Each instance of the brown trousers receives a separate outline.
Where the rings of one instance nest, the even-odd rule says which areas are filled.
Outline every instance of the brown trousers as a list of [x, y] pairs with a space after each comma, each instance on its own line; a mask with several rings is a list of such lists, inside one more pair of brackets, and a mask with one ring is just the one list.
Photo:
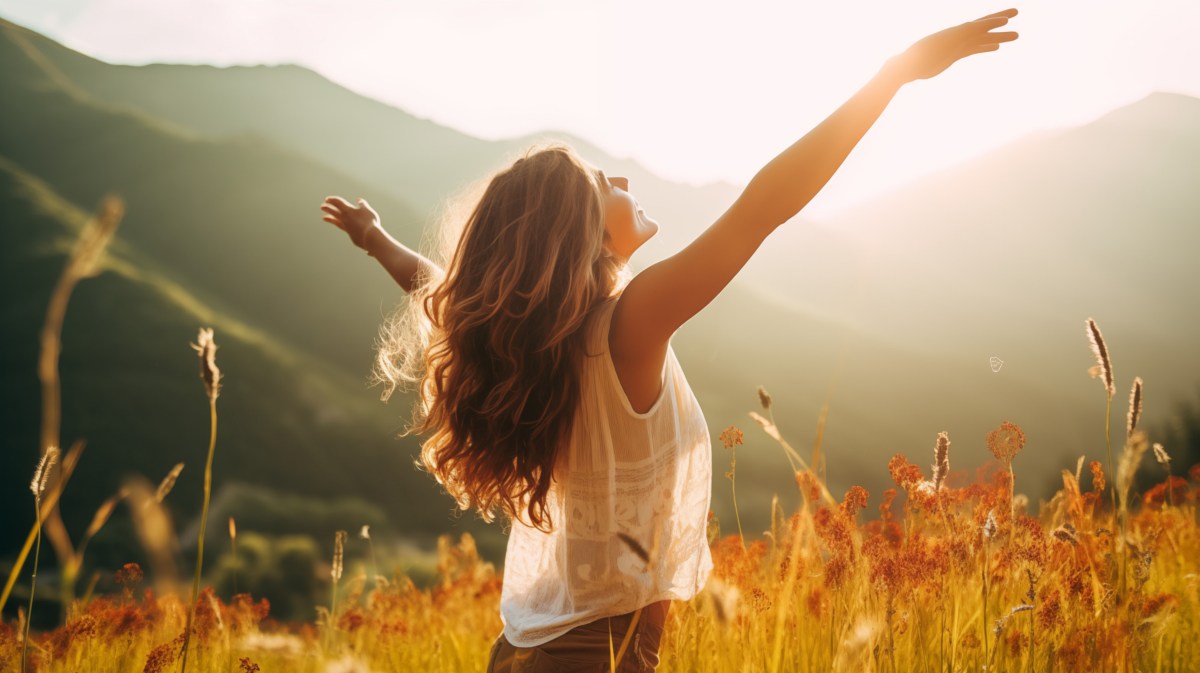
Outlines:
[[[577, 627], [563, 635], [536, 647], [522, 648], [511, 645], [501, 633], [492, 647], [486, 673], [608, 673], [610, 669], [610, 624], [611, 628], [613, 655], [618, 651], [635, 613], [626, 614], [597, 620]], [[617, 669], [618, 673], [653, 673], [659, 661], [658, 649], [671, 601], [658, 601], [643, 608], [624, 655]]]

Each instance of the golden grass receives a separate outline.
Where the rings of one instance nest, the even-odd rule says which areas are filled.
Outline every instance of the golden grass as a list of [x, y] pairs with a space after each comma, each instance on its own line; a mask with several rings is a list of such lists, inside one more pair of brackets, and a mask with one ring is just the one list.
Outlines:
[[[807, 468], [796, 472], [804, 504], [763, 538], [743, 543], [739, 534], [718, 539], [712, 546], [715, 568], [709, 589], [693, 600], [673, 606], [662, 645], [660, 671], [1020, 671], [1099, 670], [1188, 671], [1200, 659], [1197, 566], [1200, 550], [1196, 503], [1200, 495], [1200, 465], [1192, 469], [1189, 482], [1174, 476], [1136, 500], [1128, 495], [1137, 458], [1147, 450], [1144, 435], [1136, 430], [1125, 452], [1118, 480], [1106, 479], [1098, 461], [1091, 464], [1091, 489], [1081, 486], [1082, 466], [1062, 472], [1063, 488], [1034, 514], [1012, 505], [1010, 461], [993, 463], [976, 482], [932, 488], [919, 467], [898, 454], [887, 465], [896, 486], [880, 495], [877, 518], [861, 520], [870, 495], [858, 486], [830, 504], [826, 486]], [[267, 604], [242, 593], [226, 604], [205, 588], [191, 607], [176, 595], [137, 590], [141, 570], [130, 566], [119, 572], [125, 594], [75, 602], [66, 625], [30, 639], [32, 670], [51, 672], [88, 670], [159, 671], [177, 663], [190, 607], [195, 613], [192, 670], [385, 671], [482, 671], [499, 623], [500, 576], [491, 565], [480, 560], [468, 535], [457, 544], [441, 540], [438, 585], [422, 590], [403, 577], [376, 578], [369, 592], [363, 567], [343, 585], [318, 624], [278, 624], [269, 619]], [[1123, 544], [1116, 539], [1119, 524], [1102, 491], [1112, 481], [1123, 503], [1138, 505], [1127, 512]], [[0, 669], [19, 655], [19, 629], [0, 624]], [[1017, 447], [1020, 430], [1007, 422], [995, 441], [1006, 457]], [[938, 434], [934, 456], [948, 462], [949, 437]]]

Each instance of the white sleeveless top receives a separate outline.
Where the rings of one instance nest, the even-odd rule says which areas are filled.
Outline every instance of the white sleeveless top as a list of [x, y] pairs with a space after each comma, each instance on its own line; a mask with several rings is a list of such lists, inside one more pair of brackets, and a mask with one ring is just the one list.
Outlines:
[[[608, 349], [609, 326], [616, 296], [595, 312], [588, 329], [588, 347], [581, 373], [580, 403], [569, 443], [560, 453], [547, 505], [555, 529], [548, 534], [512, 519], [505, 560], [501, 605], [505, 639], [517, 647], [533, 647], [554, 639], [575, 627], [601, 618], [627, 613], [662, 599], [689, 600], [703, 587], [713, 567], [706, 535], [711, 493], [711, 443], [706, 421], [669, 343], [665, 357], [662, 394], [647, 413], [635, 413], [621, 386]], [[650, 553], [650, 565], [616, 534], [625, 533]]]

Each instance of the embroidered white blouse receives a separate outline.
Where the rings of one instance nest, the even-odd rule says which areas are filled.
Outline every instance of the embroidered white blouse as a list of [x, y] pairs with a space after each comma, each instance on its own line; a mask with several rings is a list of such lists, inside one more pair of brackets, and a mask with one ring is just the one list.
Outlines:
[[[711, 442], [705, 418], [669, 343], [667, 348], [660, 397], [645, 414], [634, 411], [619, 382], [608, 348], [609, 327], [616, 297], [595, 312], [588, 330], [588, 354], [582, 366], [580, 400], [569, 446], [561, 452], [547, 503], [555, 530], [547, 534], [513, 519], [506, 552], [501, 603], [505, 639], [517, 647], [536, 647], [590, 621], [629, 612], [663, 599], [689, 600], [703, 587], [713, 567], [705, 531], [711, 496]], [[623, 533], [639, 543], [651, 557], [648, 564], [617, 533]]]

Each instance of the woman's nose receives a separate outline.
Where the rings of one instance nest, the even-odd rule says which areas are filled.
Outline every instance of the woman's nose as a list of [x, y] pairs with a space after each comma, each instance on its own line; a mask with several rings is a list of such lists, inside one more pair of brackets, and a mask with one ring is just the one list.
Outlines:
[[629, 183], [628, 178], [622, 177], [612, 177], [608, 179], [612, 185], [624, 191], [629, 191]]

